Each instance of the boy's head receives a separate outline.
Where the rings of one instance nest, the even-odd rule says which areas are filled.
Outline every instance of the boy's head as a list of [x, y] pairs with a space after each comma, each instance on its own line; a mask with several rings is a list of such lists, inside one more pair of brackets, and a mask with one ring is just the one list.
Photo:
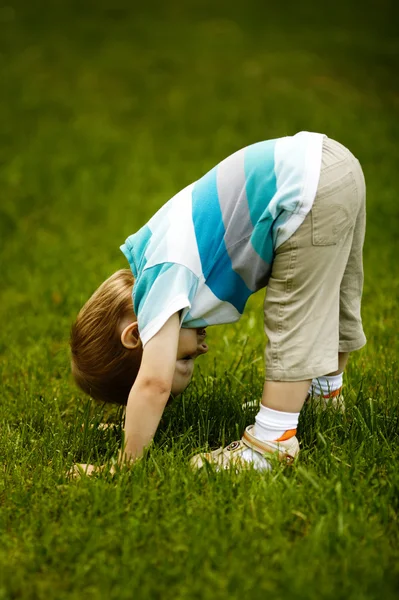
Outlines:
[[80, 311], [71, 331], [72, 372], [76, 382], [81, 389], [97, 400], [122, 404], [126, 404], [129, 393], [139, 370], [142, 354], [142, 348], [141, 341], [137, 333], [136, 344], [127, 348], [121, 343], [121, 331], [126, 320], [136, 320], [133, 309], [132, 298], [132, 291], [134, 283], [134, 277], [129, 269], [122, 269], [113, 274], [96, 290]]
[[[97, 400], [125, 405], [130, 391], [139, 371], [142, 355], [142, 347], [132, 302], [132, 294], [134, 278], [130, 270], [123, 269], [116, 272], [101, 285], [88, 300], [79, 313], [71, 331], [71, 357], [72, 372], [76, 382], [81, 389]], [[176, 366], [172, 384], [172, 395], [179, 395], [190, 383], [193, 372], [195, 359], [209, 350], [205, 340], [206, 335], [204, 327], [199, 329], [180, 329]]]

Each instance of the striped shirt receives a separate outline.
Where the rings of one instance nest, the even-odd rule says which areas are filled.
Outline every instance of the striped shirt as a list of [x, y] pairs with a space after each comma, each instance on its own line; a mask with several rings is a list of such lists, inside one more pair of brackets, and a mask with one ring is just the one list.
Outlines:
[[181, 326], [193, 328], [237, 321], [240, 317], [250, 295], [268, 284], [275, 250], [295, 232], [311, 209], [316, 192], [320, 174], [323, 134], [301, 132], [296, 135], [257, 143], [242, 149], [225, 159], [201, 178], [178, 193], [161, 208], [143, 228], [127, 238], [121, 249], [128, 260], [134, 276], [133, 302], [143, 346], [156, 334], [173, 313], [181, 312]]

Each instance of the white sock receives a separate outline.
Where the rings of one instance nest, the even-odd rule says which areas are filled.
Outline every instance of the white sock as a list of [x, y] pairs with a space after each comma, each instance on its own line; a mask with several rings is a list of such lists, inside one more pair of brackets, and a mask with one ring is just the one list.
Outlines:
[[254, 437], [261, 441], [271, 441], [279, 439], [287, 430], [297, 429], [299, 413], [290, 413], [274, 410], [266, 407], [261, 404], [259, 411], [255, 417], [255, 425], [253, 431]]
[[343, 373], [332, 376], [323, 376], [313, 379], [311, 385], [309, 389], [309, 395], [319, 397], [329, 398], [331, 393], [335, 392], [341, 388], [343, 384]]

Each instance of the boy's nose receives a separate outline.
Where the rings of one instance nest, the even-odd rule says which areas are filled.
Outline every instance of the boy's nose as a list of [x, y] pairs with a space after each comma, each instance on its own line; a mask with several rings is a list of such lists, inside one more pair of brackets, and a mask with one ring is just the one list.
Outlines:
[[197, 347], [197, 351], [198, 355], [201, 355], [207, 353], [209, 348], [207, 344], [203, 342], [201, 342]]

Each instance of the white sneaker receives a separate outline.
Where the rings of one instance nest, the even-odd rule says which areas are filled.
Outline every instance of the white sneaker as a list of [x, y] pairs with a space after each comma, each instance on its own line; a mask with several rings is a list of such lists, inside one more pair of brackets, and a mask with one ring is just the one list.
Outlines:
[[313, 402], [316, 407], [324, 410], [330, 408], [332, 408], [343, 413], [345, 412], [345, 405], [344, 396], [342, 393], [342, 387], [340, 389], [325, 395], [313, 395], [309, 394], [305, 402]]
[[[239, 469], [244, 469], [248, 468], [253, 464], [258, 470], [270, 470], [271, 466], [266, 457], [271, 454], [277, 457], [280, 460], [291, 464], [299, 452], [299, 443], [293, 431], [287, 432], [276, 441], [271, 441], [263, 442], [254, 437], [252, 433], [254, 425], [250, 425], [246, 429], [240, 441], [234, 441], [225, 448], [221, 447], [215, 451], [204, 453], [200, 453], [192, 457], [189, 464], [194, 468], [202, 468], [206, 463], [211, 464], [216, 466], [218, 470], [223, 469], [228, 469], [233, 466]], [[254, 454], [248, 461], [248, 449]], [[244, 452], [246, 455], [245, 459], [243, 456]]]

